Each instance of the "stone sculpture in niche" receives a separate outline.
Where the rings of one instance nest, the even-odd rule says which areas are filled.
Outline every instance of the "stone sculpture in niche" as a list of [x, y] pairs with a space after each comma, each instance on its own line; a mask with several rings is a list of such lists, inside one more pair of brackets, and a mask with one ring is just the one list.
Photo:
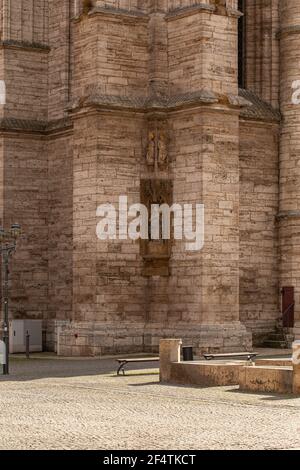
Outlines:
[[156, 144], [155, 133], [153, 132], [149, 132], [148, 141], [148, 146], [146, 158], [147, 164], [150, 166], [155, 165], [156, 149]]
[[166, 136], [164, 132], [160, 132], [159, 134], [158, 147], [158, 165], [160, 166], [165, 166], [168, 160], [167, 145], [167, 140]]
[[147, 166], [155, 168], [154, 169], [167, 167], [168, 160], [167, 137], [165, 132], [161, 130], [155, 130], [149, 132], [148, 137], [148, 141], [146, 157]]
[[[151, 237], [151, 225], [149, 219], [149, 240], [141, 240], [141, 254], [144, 260], [143, 275], [148, 276], [158, 275], [161, 276], [169, 276], [169, 261], [171, 253], [171, 240], [153, 240]], [[149, 179], [145, 180], [141, 180], [141, 201], [147, 208], [150, 217], [151, 213], [151, 204], [157, 204], [161, 205], [165, 203], [171, 206], [173, 197], [173, 184], [171, 180], [163, 179]]]

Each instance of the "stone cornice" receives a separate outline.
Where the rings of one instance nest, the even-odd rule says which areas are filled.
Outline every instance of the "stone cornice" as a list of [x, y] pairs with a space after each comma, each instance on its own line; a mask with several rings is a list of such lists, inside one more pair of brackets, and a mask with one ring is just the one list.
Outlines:
[[73, 125], [71, 119], [68, 117], [64, 118], [63, 118], [51, 121], [48, 122], [46, 128], [45, 132], [48, 134], [50, 134], [59, 131], [63, 131], [67, 129], [72, 128]]
[[199, 4], [193, 5], [186, 7], [178, 8], [168, 12], [165, 16], [166, 20], [169, 21], [176, 20], [184, 17], [193, 15], [203, 11], [212, 13], [215, 12], [216, 8], [215, 6], [210, 4], [205, 3], [201, 3]]
[[0, 120], [0, 131], [14, 131], [33, 132], [42, 133], [46, 131], [47, 123], [43, 121], [31, 120], [11, 118], [4, 118]]
[[252, 92], [248, 90], [240, 89], [239, 92], [239, 96], [244, 98], [248, 103], [249, 105], [242, 108], [240, 114], [241, 118], [249, 120], [261, 121], [274, 122], [278, 123], [281, 119], [281, 115], [279, 111], [275, 109], [268, 103], [264, 101]]
[[221, 7], [218, 5], [211, 3], [200, 2], [186, 7], [180, 7], [170, 11], [158, 10], [150, 11], [147, 13], [137, 10], [129, 10], [120, 8], [116, 8], [108, 6], [102, 7], [93, 7], [87, 15], [83, 13], [73, 18], [73, 22], [78, 22], [86, 18], [94, 17], [96, 15], [125, 18], [145, 21], [148, 22], [151, 15], [159, 13], [163, 15], [167, 21], [175, 20], [186, 16], [190, 16], [202, 12], [214, 13], [220, 15], [239, 18], [243, 14], [239, 11], [230, 7]]
[[4, 118], [0, 120], [0, 132], [19, 132], [26, 133], [49, 134], [58, 131], [67, 129], [72, 127], [72, 121], [68, 118], [64, 118], [48, 122], [44, 121], [32, 120], [21, 119], [11, 118]]
[[98, 15], [102, 16], [106, 16], [124, 18], [139, 20], [146, 22], [150, 21], [149, 20], [149, 15], [143, 12], [136, 10], [128, 10], [119, 8], [115, 8], [107, 6], [105, 7], [95, 7], [87, 14], [82, 14], [75, 17], [73, 19], [74, 22], [78, 22], [82, 20], [87, 17], [89, 18]]
[[292, 35], [296, 34], [300, 34], [300, 25], [292, 25], [294, 26], [285, 27], [281, 28], [276, 34], [276, 38], [280, 39], [283, 37]]
[[40, 43], [34, 43], [26, 41], [8, 40], [3, 40], [5, 41], [0, 41], [0, 47], [4, 48], [17, 49], [29, 50], [34, 51], [47, 53], [50, 51], [50, 47], [48, 45]]
[[196, 108], [200, 106], [210, 106], [211, 108], [220, 110], [221, 105], [223, 112], [233, 110], [240, 112], [241, 118], [246, 119], [267, 122], [280, 122], [280, 113], [251, 92], [244, 90], [239, 90], [239, 95], [230, 94], [226, 95], [220, 95], [208, 90], [204, 89], [196, 92], [166, 97], [154, 97], [150, 98], [138, 97], [134, 98], [117, 96], [102, 95], [97, 93], [93, 93], [85, 98], [72, 103], [68, 108], [69, 116], [61, 119], [50, 121], [18, 119], [14, 118], [6, 118], [0, 119], [0, 132], [11, 132], [34, 133], [45, 135], [53, 134], [57, 132], [64, 131], [72, 128], [72, 119], [73, 115], [79, 114], [84, 110], [93, 108], [97, 110], [120, 111], [149, 114], [154, 113], [162, 114], [185, 109]]
[[233, 17], [238, 18], [244, 15], [238, 10], [233, 8], [211, 3], [203, 3], [205, 2], [184, 7], [180, 7], [175, 9], [168, 12], [165, 17], [167, 21], [170, 21], [189, 16], [196, 14], [200, 12], [208, 12], [213, 13], [219, 15]]
[[84, 108], [91, 107], [114, 110], [119, 109], [134, 112], [144, 112], [148, 113], [157, 111], [166, 112], [203, 105], [214, 105], [218, 104], [230, 108], [239, 108], [243, 106], [252, 106], [249, 102], [241, 96], [231, 94], [225, 95], [217, 94], [209, 90], [203, 89], [199, 91], [166, 97], [135, 97], [106, 95], [100, 94], [95, 91], [86, 96], [71, 103], [68, 111], [74, 113]]

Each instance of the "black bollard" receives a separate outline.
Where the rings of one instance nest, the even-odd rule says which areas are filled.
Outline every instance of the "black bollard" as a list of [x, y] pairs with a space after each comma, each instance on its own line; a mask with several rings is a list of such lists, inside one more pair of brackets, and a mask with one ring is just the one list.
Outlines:
[[26, 358], [29, 359], [30, 357], [30, 336], [28, 331], [27, 330], [26, 339]]

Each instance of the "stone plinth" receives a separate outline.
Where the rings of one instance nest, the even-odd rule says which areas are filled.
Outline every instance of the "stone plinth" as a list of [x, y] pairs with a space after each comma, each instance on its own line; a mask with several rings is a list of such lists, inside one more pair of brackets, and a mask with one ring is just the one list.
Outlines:
[[259, 359], [255, 360], [255, 365], [258, 366], [284, 366], [291, 367], [292, 365], [292, 359], [290, 358], [283, 358], [279, 359]]
[[241, 369], [239, 380], [240, 390], [245, 391], [250, 391], [270, 393], [292, 394], [292, 385], [293, 377], [292, 368], [288, 367], [270, 366], [269, 367], [265, 366], [248, 366]]
[[[166, 325], [162, 331], [160, 323], [153, 323], [146, 325], [141, 322], [125, 321], [121, 322], [81, 322], [59, 321], [52, 325], [46, 325], [51, 333], [48, 339], [49, 343], [54, 341], [58, 355], [67, 356], [89, 355], [91, 356], [117, 354], [139, 353], [143, 352], [153, 354], [158, 354], [160, 341], [163, 337], [168, 338], [182, 338], [183, 343], [192, 346], [196, 357], [204, 353], [233, 352], [252, 350], [251, 339], [251, 333], [247, 332], [245, 327], [238, 322], [227, 325], [195, 325], [179, 322], [175, 325]], [[78, 335], [83, 335], [90, 340], [78, 340]], [[55, 335], [56, 327], [60, 327], [59, 331]]]
[[239, 374], [245, 363], [238, 362], [234, 363], [227, 363], [195, 362], [191, 363], [187, 362], [183, 362], [179, 363], [172, 363], [169, 382], [184, 385], [196, 385], [204, 387], [227, 386], [234, 385], [238, 385], [239, 381]]
[[296, 394], [300, 394], [300, 341], [295, 341], [293, 344], [293, 360], [292, 358], [293, 364], [293, 393]]
[[165, 339], [160, 341], [160, 382], [169, 382], [171, 375], [171, 367], [173, 362], [180, 363], [180, 349], [182, 342], [180, 339]]

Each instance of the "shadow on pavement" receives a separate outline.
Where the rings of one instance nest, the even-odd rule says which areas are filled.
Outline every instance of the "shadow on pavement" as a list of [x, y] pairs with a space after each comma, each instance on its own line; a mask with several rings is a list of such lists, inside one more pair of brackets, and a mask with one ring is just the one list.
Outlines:
[[[117, 378], [116, 374], [118, 366], [117, 360], [119, 356], [107, 359], [103, 358], [96, 359], [94, 358], [79, 359], [57, 358], [55, 356], [47, 358], [33, 358], [29, 359], [21, 358], [12, 358], [10, 361], [10, 375], [6, 376], [0, 375], [0, 383], [12, 381], [31, 381], [46, 378], [56, 378], [79, 377], [90, 376], [107, 375]], [[125, 376], [158, 375], [152, 370], [156, 369], [155, 365], [150, 362], [146, 366], [143, 364], [136, 364], [133, 373], [129, 368]], [[141, 373], [137, 372], [141, 369]], [[120, 375], [118, 378], [123, 378]], [[1, 370], [2, 373], [2, 365]]]
[[244, 395], [254, 395], [264, 401], [277, 401], [284, 400], [299, 399], [300, 397], [299, 395], [287, 394], [276, 394], [271, 392], [267, 392], [249, 391], [241, 390], [238, 388], [236, 388], [231, 390], [227, 390], [227, 392], [239, 394]]

